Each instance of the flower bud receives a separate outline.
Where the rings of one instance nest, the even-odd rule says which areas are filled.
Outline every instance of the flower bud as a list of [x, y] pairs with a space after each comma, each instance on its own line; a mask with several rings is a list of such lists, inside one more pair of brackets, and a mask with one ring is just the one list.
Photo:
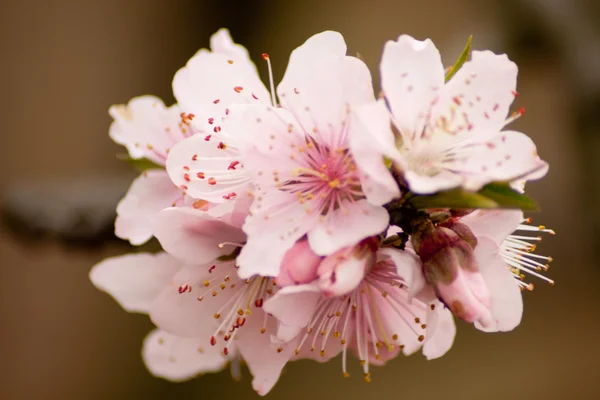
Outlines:
[[283, 287], [292, 285], [308, 283], [313, 281], [318, 278], [317, 270], [323, 258], [317, 255], [310, 247], [306, 239], [300, 239], [291, 249], [287, 251], [283, 259], [280, 272], [275, 281], [278, 286]]
[[326, 257], [321, 263], [318, 268], [319, 282], [319, 286], [324, 293], [330, 295], [343, 295], [348, 293], [355, 289], [360, 283], [368, 271], [374, 264], [376, 260], [376, 253], [379, 243], [376, 238], [371, 237], [364, 240], [355, 246], [343, 248], [332, 255]]
[[455, 316], [464, 320], [469, 323], [478, 322], [485, 327], [493, 322], [491, 310], [491, 294], [479, 270], [473, 251], [477, 244], [477, 239], [466, 225], [454, 222], [450, 222], [444, 226], [432, 227], [425, 232], [416, 235], [417, 239], [415, 245], [416, 250], [422, 260], [425, 278], [434, 288], [438, 297], [448, 306]]

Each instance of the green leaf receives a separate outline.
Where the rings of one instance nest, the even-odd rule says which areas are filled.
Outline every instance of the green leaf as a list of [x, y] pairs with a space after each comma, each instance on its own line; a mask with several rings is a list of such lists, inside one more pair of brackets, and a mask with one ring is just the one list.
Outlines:
[[471, 53], [472, 34], [470, 35], [467, 40], [466, 46], [456, 62], [453, 66], [448, 69], [446, 73], [445, 80], [447, 82], [452, 78], [468, 59]]
[[454, 209], [469, 209], [473, 208], [490, 209], [495, 208], [518, 209], [526, 211], [534, 211], [539, 209], [536, 203], [531, 198], [512, 189], [508, 182], [493, 182], [486, 185], [477, 192], [468, 191], [461, 188], [443, 191], [430, 195], [417, 195], [413, 193], [407, 193], [404, 198], [404, 205], [419, 209], [447, 208]]
[[407, 200], [406, 204], [418, 209], [443, 208], [461, 209], [480, 208], [498, 208], [499, 204], [483, 195], [459, 188], [440, 192], [430, 195], [414, 195]]
[[139, 171], [142, 172], [153, 169], [163, 169], [164, 171], [164, 166], [159, 165], [150, 160], [145, 158], [137, 159], [132, 159], [129, 155], [125, 154], [117, 154], [117, 158], [128, 163], [129, 164]]
[[532, 211], [539, 210], [539, 208], [535, 201], [527, 196], [516, 191], [510, 187], [509, 183], [503, 182], [493, 182], [483, 187], [478, 193], [498, 203], [500, 208], [507, 208], [520, 209], [526, 211]]

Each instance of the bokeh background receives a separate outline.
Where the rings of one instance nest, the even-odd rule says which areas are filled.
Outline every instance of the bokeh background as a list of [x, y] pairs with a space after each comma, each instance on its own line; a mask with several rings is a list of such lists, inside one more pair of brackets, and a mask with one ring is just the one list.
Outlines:
[[232, 382], [227, 371], [178, 385], [151, 377], [140, 359], [140, 345], [151, 325], [145, 316], [127, 314], [107, 295], [94, 289], [88, 279], [89, 268], [104, 257], [130, 251], [129, 247], [111, 236], [114, 207], [135, 174], [114, 156], [120, 149], [108, 139], [108, 107], [141, 94], [155, 94], [172, 103], [171, 77], [199, 48], [207, 46], [210, 34], [225, 25], [237, 41], [248, 46], [263, 75], [267, 72], [259, 54], [269, 52], [277, 80], [282, 76], [290, 51], [316, 32], [331, 29], [344, 33], [351, 54], [360, 53], [375, 73], [384, 42], [403, 33], [435, 40], [447, 65], [453, 64], [469, 34], [474, 34], [474, 48], [506, 52], [520, 66], [518, 106], [526, 107], [526, 115], [513, 126], [535, 138], [540, 154], [552, 165], [548, 177], [527, 187], [530, 195], [539, 200], [543, 210], [533, 215], [535, 221], [556, 229], [558, 236], [546, 238], [537, 251], [555, 257], [548, 274], [558, 283], [553, 287], [537, 281], [533, 293], [525, 292], [525, 314], [522, 324], [512, 333], [486, 335], [461, 322], [453, 349], [442, 359], [428, 362], [420, 355], [401, 357], [373, 371], [373, 383], [363, 383], [356, 361], [353, 378], [343, 379], [339, 359], [322, 366], [308, 361], [288, 364], [270, 399], [376, 398], [381, 399], [594, 399], [600, 397], [599, 290], [600, 156], [600, 2], [592, 0], [419, 0], [188, 1], [122, 0], [4, 0], [0, 2], [0, 99], [1, 131], [0, 184], [3, 221], [0, 236], [0, 399], [150, 399], [193, 398], [206, 399], [255, 398], [247, 371], [241, 384]]

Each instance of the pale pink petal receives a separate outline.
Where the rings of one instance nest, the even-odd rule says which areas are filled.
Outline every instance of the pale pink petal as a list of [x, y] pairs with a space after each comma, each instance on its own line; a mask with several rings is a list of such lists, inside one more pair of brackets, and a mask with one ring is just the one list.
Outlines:
[[459, 186], [463, 182], [463, 178], [459, 175], [450, 172], [446, 170], [440, 170], [435, 176], [430, 176], [418, 173], [412, 170], [408, 170], [404, 172], [404, 177], [408, 183], [412, 192], [420, 194], [431, 194], [439, 191], [446, 190]]
[[529, 137], [519, 132], [511, 131], [503, 131], [488, 141], [472, 149], [472, 154], [462, 162], [458, 160], [447, 165], [449, 169], [462, 172], [466, 175], [467, 179], [464, 185], [468, 190], [477, 190], [490, 181], [511, 181], [524, 178], [530, 179], [543, 177], [544, 173], [548, 171], [548, 164], [538, 157], [536, 146]]
[[438, 99], [431, 110], [431, 124], [435, 124], [440, 121], [444, 129], [436, 129], [424, 139], [427, 145], [442, 149], [465, 140], [470, 141], [480, 141], [492, 138], [504, 127], [510, 105], [514, 101], [518, 68], [506, 55], [497, 55], [489, 51], [473, 51], [471, 60], [466, 62], [462, 67], [441, 90]]
[[383, 91], [392, 111], [396, 124], [406, 141], [415, 133], [419, 134], [423, 129], [427, 109], [444, 84], [444, 69], [439, 52], [431, 40], [419, 41], [407, 35], [401, 35], [396, 42], [388, 41], [385, 45], [380, 67]]
[[350, 112], [352, 107], [375, 101], [370, 73], [366, 65], [360, 60], [353, 57], [344, 56], [325, 58], [308, 64], [303, 68], [302, 72], [289, 81], [290, 87], [294, 86], [292, 91], [279, 91], [282, 106], [292, 113], [305, 133], [315, 138], [317, 142], [330, 148], [334, 149], [347, 146], [348, 132], [350, 125]]
[[115, 224], [115, 235], [122, 239], [129, 240], [132, 245], [140, 245], [148, 241], [152, 236], [152, 226], [158, 212], [177, 203], [182, 197], [182, 190], [175, 187], [164, 170], [151, 170], [145, 172], [134, 180], [126, 195], [119, 203], [117, 207], [117, 218]]
[[240, 161], [256, 186], [263, 190], [276, 189], [284, 182], [297, 176], [294, 171], [303, 164], [302, 155], [307, 148], [306, 135], [288, 110], [261, 105], [234, 106], [227, 121], [227, 130], [234, 132], [244, 132], [246, 140], [240, 147]]
[[297, 337], [300, 332], [305, 331], [302, 327], [293, 326], [289, 326], [279, 322], [276, 335], [272, 337], [273, 343], [280, 344], [286, 343], [291, 341]]
[[263, 308], [267, 313], [271, 314], [282, 323], [290, 327], [305, 327], [308, 323], [313, 315], [317, 303], [321, 296], [319, 287], [314, 284], [307, 284], [303, 285], [289, 286], [280, 290], [265, 302]]
[[447, 309], [437, 300], [435, 310], [428, 310], [427, 315], [427, 320], [428, 332], [434, 332], [427, 336], [423, 348], [423, 353], [428, 360], [438, 358], [446, 354], [453, 345], [456, 334], [456, 326], [451, 312]]
[[361, 200], [351, 203], [345, 202], [342, 207], [324, 216], [317, 226], [308, 233], [308, 239], [312, 249], [319, 255], [329, 255], [342, 248], [354, 245], [364, 238], [380, 234], [388, 225], [389, 221], [389, 217], [385, 208], [371, 204], [366, 200]]
[[506, 238], [516, 230], [518, 226], [523, 220], [523, 212], [520, 210], [477, 210], [459, 219], [460, 222], [466, 225], [476, 237], [487, 237], [493, 240], [499, 246], [503, 243]]
[[341, 296], [347, 294], [356, 289], [363, 279], [367, 271], [374, 263], [374, 254], [366, 249], [361, 249], [357, 246], [342, 249], [324, 259], [319, 266], [318, 271], [319, 278], [318, 285], [323, 292], [329, 296]]
[[148, 369], [154, 376], [177, 382], [184, 381], [205, 373], [218, 372], [225, 368], [232, 356], [232, 351], [227, 358], [221, 353], [219, 348], [210, 345], [207, 338], [184, 338], [172, 335], [166, 332], [156, 329], [149, 333], [144, 340], [142, 351], [142, 357]]
[[521, 320], [523, 312], [523, 304], [521, 291], [518, 284], [511, 271], [507, 268], [503, 259], [499, 254], [498, 246], [490, 239], [481, 237], [475, 250], [475, 256], [479, 265], [482, 275], [491, 293], [491, 309], [494, 320], [493, 324], [485, 328], [479, 324], [474, 325], [479, 329], [487, 332], [506, 331], [510, 331], [517, 327]]
[[311, 282], [318, 278], [317, 271], [323, 258], [313, 252], [307, 240], [301, 239], [295, 243], [293, 247], [287, 251], [282, 261], [281, 270], [275, 281], [279, 287], [283, 287], [291, 285], [304, 284]]
[[411, 299], [418, 293], [422, 291], [426, 284], [424, 275], [423, 275], [421, 262], [419, 258], [412, 249], [401, 250], [392, 248], [382, 248], [377, 251], [378, 261], [384, 260], [388, 257], [396, 267], [397, 275], [405, 281], [408, 287], [409, 299]]
[[[429, 332], [426, 314], [430, 306], [419, 301], [410, 301], [407, 291], [380, 281], [375, 290], [371, 288], [372, 293], [378, 293], [371, 299], [373, 303], [373, 309], [376, 309], [390, 344], [401, 347], [404, 354], [409, 355], [420, 349]], [[387, 292], [386, 296], [381, 295], [378, 291]], [[387, 351], [387, 349], [382, 348], [382, 353]]]
[[469, 323], [476, 322], [482, 326], [490, 327], [493, 323], [493, 314], [491, 308], [492, 304], [490, 291], [486, 281], [478, 271], [471, 271], [456, 265], [456, 273], [451, 282], [442, 279], [435, 283], [437, 294], [450, 308], [455, 316]]
[[390, 124], [389, 112], [383, 100], [359, 106], [354, 113], [353, 126], [350, 130], [350, 148], [354, 159], [361, 173], [361, 183], [362, 189], [370, 203], [377, 205], [382, 205], [400, 196], [399, 188], [389, 169], [385, 164], [384, 155], [391, 160], [400, 159]]
[[138, 253], [123, 256], [108, 258], [95, 265], [90, 272], [90, 279], [97, 288], [110, 294], [123, 308], [129, 312], [148, 313], [159, 295], [169, 283], [171, 279], [179, 270], [182, 263], [164, 252], [155, 255], [147, 253]]
[[295, 342], [283, 345], [279, 345], [272, 343], [270, 333], [276, 332], [276, 328], [277, 322], [273, 319], [269, 319], [265, 333], [260, 333], [263, 326], [263, 318], [259, 315], [248, 319], [247, 326], [244, 326], [244, 333], [240, 334], [236, 343], [238, 349], [253, 376], [252, 387], [260, 395], [266, 395], [273, 387], [279, 378], [282, 370], [285, 365], [294, 354], [295, 348]]
[[[186, 265], [174, 276], [157, 298], [150, 312], [151, 320], [161, 329], [181, 337], [206, 337], [208, 346], [210, 336], [216, 333], [218, 327], [222, 321], [214, 316], [234, 296], [239, 292], [232, 289], [231, 285], [241, 285], [245, 283], [236, 276], [234, 262], [217, 263], [212, 264], [197, 265]], [[223, 282], [226, 277], [229, 277], [227, 286], [223, 289], [219, 288], [218, 282]], [[208, 281], [210, 286], [205, 286]]]
[[166, 168], [169, 175], [174, 184], [182, 189], [192, 197], [218, 203], [233, 199], [240, 193], [247, 191], [250, 180], [240, 161], [238, 150], [223, 136], [198, 134], [189, 138], [173, 147], [170, 152], [166, 162]]
[[294, 83], [304, 76], [306, 66], [314, 63], [324, 58], [333, 57], [340, 57], [346, 55], [346, 45], [342, 35], [340, 33], [332, 31], [326, 31], [314, 35], [307, 40], [300, 46], [291, 53], [287, 68], [283, 78], [277, 88], [277, 92], [281, 97], [281, 93], [288, 93], [293, 92], [294, 87]]
[[179, 259], [192, 264], [200, 264], [210, 262], [220, 256], [232, 253], [238, 245], [232, 244], [219, 245], [225, 242], [241, 243], [245, 241], [245, 235], [241, 230], [209, 215], [199, 210], [178, 207], [166, 209], [160, 212], [156, 218], [154, 226], [154, 234], [166, 251]]
[[160, 165], [164, 165], [169, 148], [186, 137], [190, 133], [186, 128], [179, 125], [181, 121], [179, 106], [175, 105], [167, 108], [161, 100], [154, 96], [142, 96], [131, 99], [128, 104], [114, 105], [110, 107], [109, 113], [114, 120], [109, 131], [110, 137], [117, 143], [126, 146], [130, 156], [135, 159], [146, 158]]
[[256, 274], [276, 277], [280, 272], [282, 260], [289, 249], [316, 224], [319, 216], [314, 213], [307, 213], [304, 207], [298, 207], [297, 197], [290, 193], [279, 191], [270, 191], [268, 195], [257, 195], [252, 206], [252, 214], [246, 220], [243, 230], [248, 236], [247, 241], [238, 258], [240, 277], [247, 278]]
[[210, 45], [212, 53], [216, 53], [231, 57], [231, 59], [235, 61], [248, 63], [247, 67], [250, 69], [255, 67], [251, 61], [249, 55], [248, 50], [243, 46], [234, 42], [231, 37], [229, 30], [225, 28], [221, 28], [210, 37]]
[[176, 74], [173, 81], [173, 92], [182, 109], [195, 115], [194, 124], [204, 134], [211, 134], [214, 127], [220, 126], [223, 118], [231, 104], [244, 103], [270, 102], [270, 96], [260, 79], [255, 66], [248, 57], [248, 53], [243, 47], [232, 42], [227, 31], [220, 30], [211, 39], [213, 53], [203, 49], [191, 58], [185, 67], [181, 68]]

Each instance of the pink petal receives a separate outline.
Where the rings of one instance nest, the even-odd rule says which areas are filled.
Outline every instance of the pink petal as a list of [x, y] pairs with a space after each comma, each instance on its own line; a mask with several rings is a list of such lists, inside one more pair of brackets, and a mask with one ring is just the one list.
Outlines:
[[319, 266], [318, 270], [319, 278], [318, 285], [323, 292], [330, 296], [340, 296], [348, 294], [357, 288], [362, 281], [367, 271], [374, 263], [374, 254], [365, 249], [360, 249], [354, 246], [342, 249], [324, 259]]
[[304, 329], [300, 327], [294, 326], [289, 326], [279, 322], [276, 335], [272, 337], [273, 343], [280, 344], [286, 343], [291, 341], [297, 337], [300, 332], [304, 331]]
[[280, 287], [299, 284], [303, 284], [311, 282], [318, 278], [317, 271], [323, 258], [313, 252], [309, 245], [307, 240], [301, 239], [295, 243], [293, 247], [287, 251], [282, 261], [281, 270], [276, 279], [276, 283]]
[[219, 372], [226, 367], [233, 354], [230, 350], [229, 357], [222, 356], [219, 348], [210, 345], [208, 338], [182, 338], [157, 329], [149, 333], [144, 340], [142, 351], [142, 357], [148, 369], [154, 376], [177, 382], [188, 380], [204, 373]]
[[221, 28], [210, 37], [210, 46], [213, 53], [220, 54], [231, 57], [231, 59], [241, 62], [249, 62], [248, 68], [254, 67], [250, 60], [248, 50], [243, 46], [234, 42], [231, 37], [229, 30], [225, 28]]
[[490, 238], [500, 247], [506, 238], [516, 230], [518, 226], [523, 220], [523, 212], [520, 210], [477, 210], [459, 219], [460, 222], [468, 226], [474, 235], [478, 238], [484, 236]]
[[350, 148], [354, 159], [361, 172], [361, 187], [370, 203], [377, 205], [382, 205], [400, 196], [399, 188], [389, 169], [384, 163], [384, 155], [393, 160], [399, 158], [393, 134], [390, 127], [390, 116], [384, 101], [380, 100], [357, 107], [353, 123], [358, 124], [359, 128], [350, 130]]
[[463, 172], [469, 178], [465, 183], [466, 188], [472, 190], [479, 190], [483, 185], [493, 181], [512, 181], [520, 179], [538, 179], [544, 176], [548, 169], [548, 164], [538, 157], [536, 146], [529, 137], [519, 132], [511, 131], [504, 131], [487, 141], [473, 148], [472, 152], [464, 162], [457, 161], [448, 165], [448, 168]]
[[277, 92], [281, 98], [282, 93], [286, 94], [294, 91], [296, 81], [304, 76], [306, 66], [328, 57], [340, 57], [346, 55], [346, 45], [341, 34], [333, 31], [326, 31], [312, 36], [304, 43], [293, 51], [291, 54], [285, 74], [280, 84], [277, 88]]
[[306, 327], [313, 315], [317, 303], [321, 296], [319, 287], [314, 284], [306, 284], [304, 285], [288, 286], [280, 290], [265, 302], [263, 307], [266, 312], [272, 315], [282, 323], [290, 327]]
[[[429, 306], [419, 301], [409, 301], [409, 297], [405, 290], [399, 288], [380, 281], [376, 289], [371, 288], [372, 293], [378, 293], [378, 295], [373, 296], [374, 303], [372, 307], [376, 309], [384, 329], [387, 334], [390, 344], [397, 346], [403, 346], [403, 353], [407, 355], [411, 354], [420, 349], [429, 332], [426, 316]], [[379, 294], [379, 289], [389, 294], [385, 297]], [[386, 348], [381, 352], [387, 352]]]
[[246, 191], [250, 180], [240, 161], [239, 153], [236, 148], [231, 147], [232, 143], [225, 136], [215, 134], [208, 136], [199, 134], [189, 138], [173, 147], [170, 152], [166, 164], [166, 168], [173, 183], [193, 197], [217, 203], [221, 203], [234, 198], [239, 194]]
[[119, 203], [117, 207], [117, 218], [115, 224], [115, 232], [116, 236], [122, 239], [129, 240], [132, 245], [140, 245], [149, 240], [152, 236], [152, 226], [157, 213], [179, 201], [182, 196], [182, 191], [173, 185], [165, 171], [159, 170], [151, 170], [144, 173], [134, 180], [126, 195]]
[[257, 316], [248, 320], [247, 325], [236, 343], [239, 351], [253, 376], [252, 386], [259, 395], [266, 395], [273, 387], [279, 378], [282, 370], [285, 365], [294, 354], [295, 347], [295, 342], [284, 345], [274, 345], [271, 341], [269, 332], [276, 332], [276, 322], [272, 319], [268, 319], [267, 330], [263, 335], [260, 330], [263, 326], [263, 318]]
[[319, 255], [328, 255], [333, 253], [341, 248], [351, 246], [368, 237], [380, 234], [388, 225], [389, 221], [389, 217], [385, 208], [373, 205], [364, 200], [360, 200], [352, 203], [347, 202], [343, 204], [343, 208], [340, 208], [324, 216], [317, 226], [308, 233], [308, 239], [312, 249]]
[[460, 186], [464, 179], [459, 175], [445, 170], [438, 171], [440, 172], [434, 176], [422, 175], [412, 170], [408, 170], [404, 172], [404, 177], [408, 183], [412, 192], [420, 194], [431, 194], [439, 191], [446, 190]]
[[317, 142], [332, 149], [347, 147], [348, 129], [355, 129], [350, 123], [350, 111], [352, 107], [374, 101], [371, 77], [367, 66], [357, 58], [345, 56], [336, 56], [322, 59], [306, 64], [301, 73], [289, 80], [291, 91], [278, 91], [282, 106], [292, 113], [305, 133], [315, 138]]
[[138, 253], [104, 259], [90, 270], [90, 279], [97, 288], [108, 293], [128, 312], [148, 313], [163, 289], [168, 285], [170, 280], [182, 266], [180, 262], [166, 253], [160, 253], [155, 255], [147, 253]]
[[[436, 129], [433, 135], [425, 139], [438, 148], [445, 148], [465, 140], [485, 140], [494, 136], [504, 127], [510, 106], [514, 100], [518, 68], [506, 55], [496, 55], [489, 51], [473, 51], [471, 60], [466, 62], [462, 67], [441, 90], [437, 101], [431, 110], [431, 124], [444, 118], [446, 130]], [[450, 135], [447, 131], [454, 132]]]
[[[213, 52], [203, 49], [191, 58], [186, 65], [177, 72], [173, 81], [173, 92], [182, 109], [195, 115], [194, 125], [202, 130], [203, 135], [212, 133], [213, 127], [221, 125], [222, 120], [231, 104], [242, 103], [270, 103], [270, 94], [262, 83], [255, 66], [249, 58], [247, 52], [242, 46], [234, 44], [226, 31], [221, 30], [215, 34], [211, 40]], [[213, 119], [211, 125], [207, 122], [209, 118]]]
[[187, 135], [179, 125], [181, 120], [179, 107], [177, 105], [167, 108], [159, 98], [152, 96], [142, 96], [131, 99], [127, 105], [114, 105], [109, 109], [109, 113], [114, 120], [110, 128], [109, 135], [117, 143], [126, 146], [130, 156], [135, 159], [146, 158], [160, 165], [164, 165], [168, 149], [178, 142], [184, 139]]
[[485, 328], [478, 324], [474, 325], [479, 329], [487, 332], [506, 331], [510, 331], [517, 327], [521, 320], [523, 312], [523, 304], [521, 291], [512, 273], [506, 266], [502, 258], [498, 253], [498, 246], [490, 239], [481, 237], [475, 250], [475, 256], [480, 267], [481, 273], [491, 293], [491, 309], [494, 319], [494, 323], [490, 326]]
[[[247, 241], [238, 258], [240, 277], [247, 278], [256, 274], [275, 277], [279, 275], [283, 259], [287, 251], [316, 224], [319, 216], [314, 213], [307, 213], [303, 207], [298, 207], [297, 197], [290, 193], [278, 191], [271, 191], [267, 194], [257, 195], [252, 207], [252, 215], [247, 218], [243, 230], [248, 236]], [[265, 197], [260, 202], [259, 196]]]
[[382, 248], [378, 250], [378, 261], [389, 257], [396, 267], [397, 274], [405, 281], [408, 287], [409, 298], [411, 299], [418, 293], [422, 291], [426, 284], [424, 275], [423, 275], [421, 262], [419, 258], [412, 249], [401, 250], [392, 248]]
[[413, 133], [421, 133], [425, 122], [425, 114], [430, 104], [444, 84], [444, 70], [439, 52], [431, 40], [419, 41], [407, 35], [401, 35], [396, 42], [388, 41], [385, 45], [380, 67], [383, 91], [390, 105], [396, 124], [407, 142]]
[[294, 177], [293, 171], [300, 166], [300, 148], [306, 149], [306, 143], [305, 134], [292, 115], [288, 110], [262, 105], [249, 105], [232, 107], [226, 128], [230, 132], [243, 132], [247, 140], [240, 146], [240, 161], [251, 177], [254, 184], [265, 191], [271, 188], [276, 188], [283, 182]]
[[210, 262], [220, 256], [230, 254], [238, 246], [229, 244], [219, 245], [225, 242], [241, 243], [245, 241], [245, 236], [240, 229], [229, 225], [199, 210], [178, 207], [165, 209], [158, 214], [154, 226], [154, 234], [166, 251], [179, 259], [192, 264], [197, 264]]
[[434, 332], [426, 338], [423, 348], [423, 353], [428, 360], [438, 358], [446, 354], [453, 345], [456, 334], [456, 326], [451, 312], [447, 309], [438, 301], [436, 301], [436, 310], [428, 310], [427, 315], [427, 320], [428, 332]]
[[[232, 289], [231, 285], [238, 286], [244, 284], [236, 275], [233, 262], [186, 266], [179, 271], [159, 295], [150, 312], [151, 320], [161, 329], [181, 337], [207, 337], [207, 346], [210, 336], [214, 334], [222, 321], [214, 316], [219, 310], [239, 292]], [[217, 279], [221, 281], [227, 276], [229, 276], [228, 286], [223, 289], [218, 288], [212, 280]], [[212, 282], [217, 288], [205, 286], [205, 282]]]

